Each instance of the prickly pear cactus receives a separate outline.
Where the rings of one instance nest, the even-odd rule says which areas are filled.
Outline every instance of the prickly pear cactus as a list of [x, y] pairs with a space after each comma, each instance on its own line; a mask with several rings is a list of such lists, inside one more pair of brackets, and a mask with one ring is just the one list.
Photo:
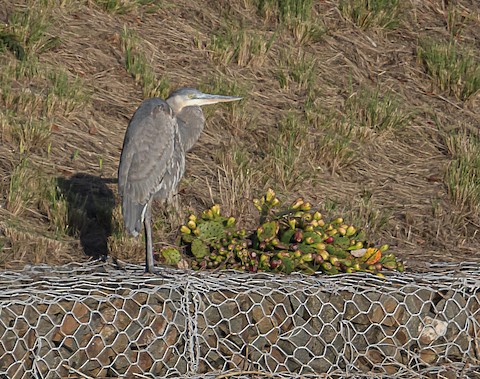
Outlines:
[[191, 248], [191, 252], [196, 259], [202, 259], [210, 253], [210, 250], [208, 245], [200, 239], [197, 238], [192, 241]]
[[289, 273], [298, 271], [309, 274], [320, 272], [328, 274], [349, 273], [360, 271], [373, 273], [382, 276], [382, 270], [396, 270], [402, 272], [404, 268], [403, 264], [391, 253], [384, 254], [388, 249], [388, 245], [376, 247], [366, 242], [364, 232], [346, 223], [339, 217], [327, 222], [320, 212], [311, 209], [311, 205], [299, 198], [285, 209], [277, 212], [280, 202], [273, 190], [269, 189], [261, 199], [254, 199], [253, 203], [260, 213], [260, 225], [251, 232], [247, 232], [243, 229], [238, 230], [235, 218], [222, 216], [219, 205], [215, 205], [198, 216], [191, 214], [186, 224], [181, 227], [181, 244], [191, 259], [192, 268], [197, 269], [220, 268], [247, 270], [254, 272], [265, 271]]
[[261, 225], [257, 230], [257, 237], [260, 242], [268, 242], [272, 241], [275, 237], [277, 237], [279, 226], [278, 221], [269, 221], [271, 222], [266, 222]]
[[201, 239], [206, 241], [213, 240], [218, 240], [226, 236], [226, 229], [222, 222], [209, 220], [199, 224], [197, 229], [198, 231], [197, 237]]
[[163, 249], [162, 248], [161, 254], [165, 262], [165, 264], [170, 265], [176, 265], [180, 262], [182, 257], [180, 251], [177, 249], [173, 247], [167, 247]]

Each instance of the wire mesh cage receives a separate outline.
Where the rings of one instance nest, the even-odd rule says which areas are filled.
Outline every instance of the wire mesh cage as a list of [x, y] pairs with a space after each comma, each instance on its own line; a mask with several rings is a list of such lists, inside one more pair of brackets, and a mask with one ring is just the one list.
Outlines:
[[247, 373], [285, 377], [427, 377], [480, 377], [480, 270], [475, 264], [449, 265], [434, 265], [428, 274], [389, 274], [384, 278], [362, 273], [329, 276], [279, 275], [261, 273], [253, 274], [237, 272], [190, 272], [163, 268], [155, 275], [145, 275], [142, 267], [130, 266], [120, 270], [108, 264], [91, 263], [57, 267], [33, 266], [17, 272], [9, 271], [0, 273], [0, 376], [8, 378], [149, 377], [208, 377], [227, 372], [242, 378]]

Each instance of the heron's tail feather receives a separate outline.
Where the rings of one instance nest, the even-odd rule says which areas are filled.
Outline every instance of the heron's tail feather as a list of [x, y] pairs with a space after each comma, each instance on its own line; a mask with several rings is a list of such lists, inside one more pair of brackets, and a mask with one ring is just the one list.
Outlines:
[[129, 232], [128, 233], [135, 237], [140, 233], [142, 229], [142, 225], [144, 217], [144, 213], [146, 206], [145, 204], [140, 204], [130, 199], [127, 196], [123, 198], [122, 205], [122, 211], [125, 229]]

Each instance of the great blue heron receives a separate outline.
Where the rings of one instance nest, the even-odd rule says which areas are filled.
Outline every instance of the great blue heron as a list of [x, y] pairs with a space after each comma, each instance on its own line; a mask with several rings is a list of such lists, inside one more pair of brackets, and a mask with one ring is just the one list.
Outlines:
[[138, 236], [142, 228], [143, 222], [145, 232], [146, 254], [146, 272], [154, 273], [154, 265], [151, 224], [151, 204], [154, 197], [169, 201], [176, 194], [178, 185], [185, 171], [185, 155], [193, 146], [199, 138], [204, 127], [205, 119], [200, 106], [210, 104], [240, 100], [240, 97], [206, 94], [192, 88], [181, 88], [170, 94], [166, 101], [159, 98], [152, 98], [143, 101], [133, 115], [126, 131], [118, 172], [119, 193], [122, 199], [122, 213], [126, 230], [133, 236]]

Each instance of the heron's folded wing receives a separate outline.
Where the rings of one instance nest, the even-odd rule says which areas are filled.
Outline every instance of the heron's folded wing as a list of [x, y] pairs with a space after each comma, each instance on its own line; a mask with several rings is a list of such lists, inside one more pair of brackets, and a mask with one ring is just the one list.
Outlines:
[[174, 138], [175, 130], [171, 114], [163, 109], [159, 110], [154, 107], [169, 107], [163, 101], [160, 105], [150, 104], [143, 102], [130, 121], [126, 134], [119, 169], [119, 192], [123, 198], [127, 197], [139, 204], [146, 204], [157, 190], [166, 172], [174, 151]]

